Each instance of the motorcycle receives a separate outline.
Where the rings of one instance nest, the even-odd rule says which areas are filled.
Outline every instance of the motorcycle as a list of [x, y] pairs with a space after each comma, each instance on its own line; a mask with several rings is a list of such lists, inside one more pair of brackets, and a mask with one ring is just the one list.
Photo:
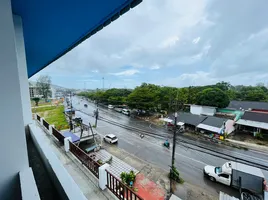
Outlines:
[[170, 144], [165, 142], [164, 144], [163, 142], [163, 146], [169, 149], [170, 148]]

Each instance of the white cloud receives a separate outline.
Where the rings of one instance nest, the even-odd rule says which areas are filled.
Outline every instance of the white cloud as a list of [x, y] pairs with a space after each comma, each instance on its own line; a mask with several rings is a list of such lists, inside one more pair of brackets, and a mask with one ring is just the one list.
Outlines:
[[156, 70], [160, 69], [160, 66], [156, 64], [156, 65], [151, 66], [150, 69], [152, 70]]
[[[265, 81], [264, 77], [268, 72], [268, 25], [267, 21], [268, 15], [266, 9], [268, 5], [267, 0], [249, 0], [245, 1], [239, 0], [235, 1], [229, 0], [170, 0], [166, 1], [160, 0], [146, 0], [92, 37], [87, 40], [43, 71], [44, 74], [52, 74], [57, 81], [59, 77], [90, 75], [95, 76], [103, 76], [112, 74], [122, 81], [124, 76], [133, 76], [134, 84], [153, 79], [158, 83], [180, 86], [190, 84], [201, 85], [208, 84], [223, 80], [227, 80], [234, 83], [254, 84], [259, 81], [255, 77]], [[167, 72], [174, 69], [178, 70], [178, 74], [171, 77]], [[149, 73], [140, 73], [138, 77], [134, 75], [141, 71], [154, 70]], [[119, 71], [127, 66], [133, 67], [129, 70]], [[161, 74], [161, 78], [155, 76], [157, 73]], [[132, 81], [128, 81], [133, 87]], [[150, 77], [153, 73], [155, 77]], [[86, 77], [83, 79], [92, 79]]]
[[196, 37], [198, 38], [193, 39], [192, 43], [195, 44], [197, 44], [199, 42], [200, 38], [201, 37]]
[[170, 37], [166, 39], [161, 43], [160, 47], [162, 48], [166, 48], [171, 47], [176, 45], [179, 40], [179, 37], [177, 36], [174, 36]]
[[131, 76], [135, 74], [140, 73], [139, 70], [133, 69], [129, 70], [127, 70], [115, 73], [110, 73], [111, 75], [120, 76]]

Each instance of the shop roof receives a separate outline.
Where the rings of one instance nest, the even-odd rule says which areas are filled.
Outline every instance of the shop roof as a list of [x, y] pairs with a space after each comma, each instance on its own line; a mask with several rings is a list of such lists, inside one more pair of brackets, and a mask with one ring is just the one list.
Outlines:
[[[186, 124], [197, 126], [199, 124], [207, 118], [207, 116], [197, 115], [192, 114], [190, 113], [182, 112], [178, 112], [178, 116], [177, 120], [178, 122], [182, 122]], [[171, 114], [169, 117], [169, 119], [173, 119], [174, 121], [174, 114]]]
[[211, 116], [208, 116], [202, 123], [203, 124], [214, 127], [221, 128], [223, 125], [227, 120], [228, 119]]
[[263, 102], [247, 101], [230, 101], [230, 102], [227, 108], [230, 109], [237, 110], [241, 110], [241, 109], [245, 110], [254, 109], [264, 110], [268, 110], [268, 102]]
[[252, 112], [248, 111], [246, 112], [245, 112], [243, 116], [242, 115], [241, 119], [253, 121], [260, 122], [268, 123], [268, 114], [264, 113]]

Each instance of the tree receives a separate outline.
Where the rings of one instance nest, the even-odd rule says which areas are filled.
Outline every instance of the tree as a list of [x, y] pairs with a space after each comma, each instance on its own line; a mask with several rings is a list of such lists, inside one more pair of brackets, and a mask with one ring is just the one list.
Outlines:
[[134, 108], [144, 110], [151, 110], [155, 108], [157, 108], [159, 102], [158, 98], [158, 94], [157, 89], [161, 87], [151, 84], [144, 83], [140, 86], [135, 88], [132, 93], [128, 96], [127, 100], [127, 104], [132, 108]]
[[197, 104], [207, 106], [211, 106], [220, 108], [224, 108], [228, 106], [230, 101], [229, 98], [226, 93], [221, 90], [217, 88], [208, 88], [210, 89], [206, 89], [201, 92], [198, 93], [197, 98]]
[[35, 101], [35, 106], [38, 106], [38, 104], [40, 100], [40, 98], [39, 97], [35, 97], [31, 99], [34, 101]]
[[51, 94], [51, 89], [50, 91], [51, 83], [51, 77], [47, 75], [40, 75], [38, 79], [37, 80], [36, 86], [39, 92], [39, 93], [43, 95], [43, 98], [47, 99]]
[[218, 82], [215, 86], [223, 91], [226, 91], [230, 89], [231, 88], [231, 84], [227, 82], [221, 81], [223, 82]]

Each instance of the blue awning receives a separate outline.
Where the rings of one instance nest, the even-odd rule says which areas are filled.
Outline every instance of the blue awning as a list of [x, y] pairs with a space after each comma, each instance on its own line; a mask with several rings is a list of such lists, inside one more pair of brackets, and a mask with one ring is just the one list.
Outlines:
[[106, 26], [133, 7], [139, 4], [143, 0], [80, 0], [76, 1], [68, 0], [62, 1], [48, 0], [44, 1], [30, 0], [12, 0], [12, 8], [13, 14], [21, 16], [23, 21], [23, 26], [25, 45], [28, 75], [30, 77], [69, 51], [77, 45]]

